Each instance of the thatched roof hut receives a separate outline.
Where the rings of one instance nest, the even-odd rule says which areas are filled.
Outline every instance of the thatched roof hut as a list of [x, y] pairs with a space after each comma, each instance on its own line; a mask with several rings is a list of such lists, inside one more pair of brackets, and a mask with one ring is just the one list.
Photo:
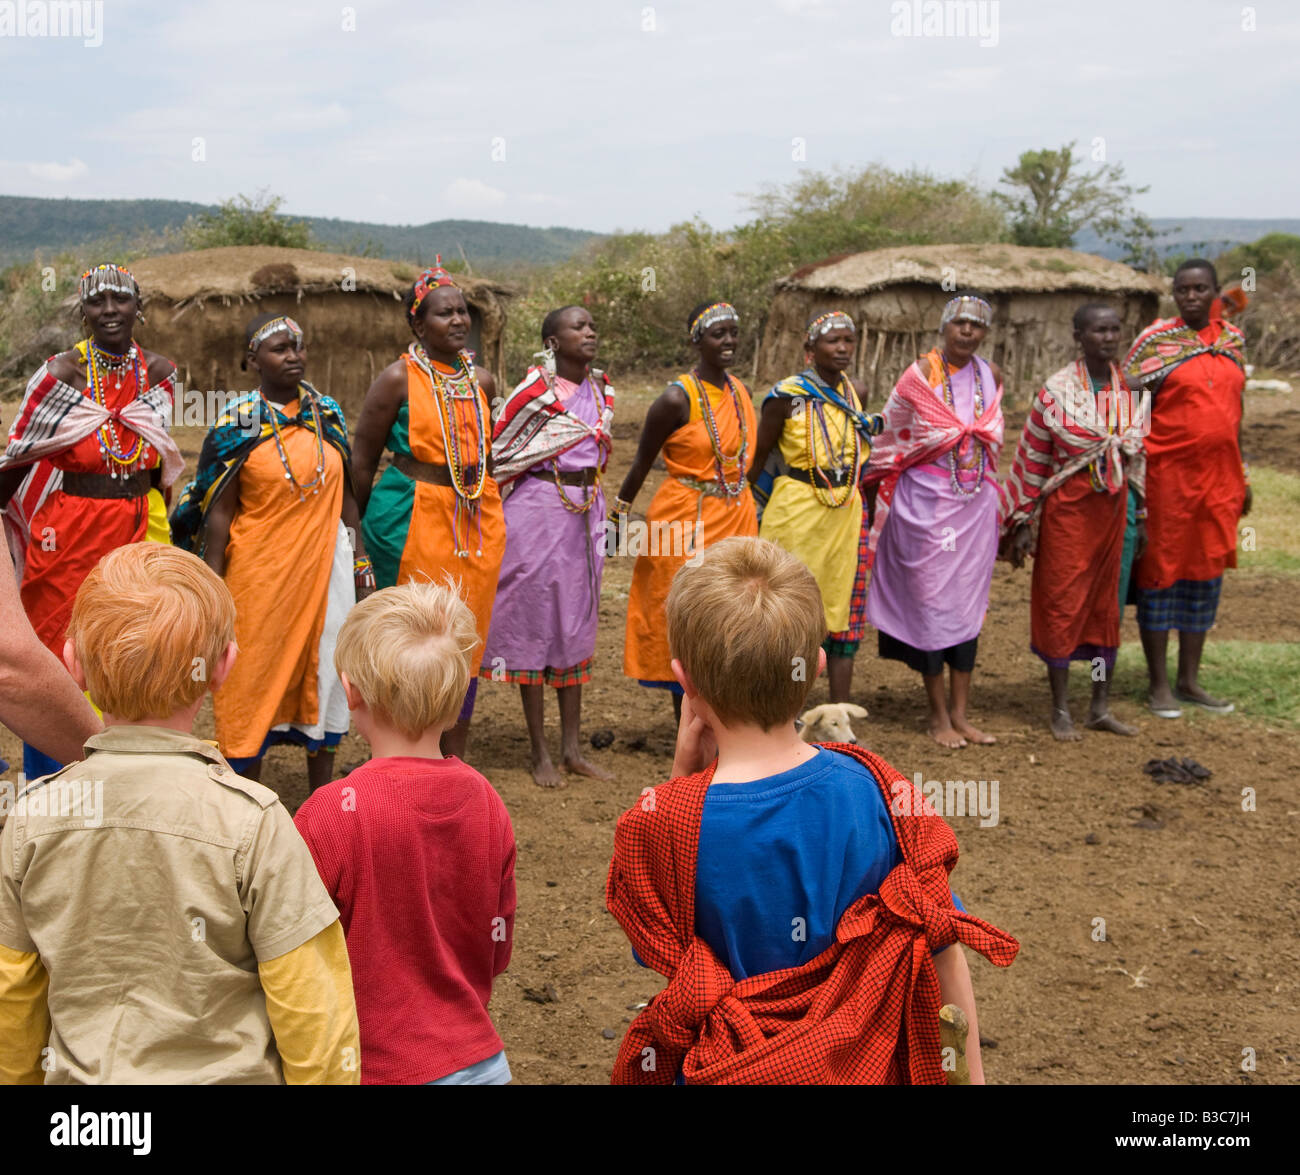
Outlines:
[[1002, 367], [1009, 397], [1027, 398], [1041, 385], [1041, 381], [1075, 354], [1071, 322], [1074, 310], [1082, 301], [1106, 302], [1119, 312], [1126, 340], [1155, 318], [1164, 280], [1093, 255], [1066, 250], [994, 244], [914, 246], [885, 249], [834, 258], [799, 270], [778, 281], [758, 354], [758, 370], [764, 379], [776, 379], [802, 366], [804, 328], [814, 313], [837, 308], [851, 314], [858, 325], [858, 346], [850, 373], [866, 390], [871, 403], [880, 405], [906, 366], [933, 345], [944, 305], [956, 292], [975, 291], [988, 299], [994, 310], [994, 325], [982, 352]]
[[[352, 421], [371, 382], [412, 340], [401, 300], [420, 269], [408, 263], [281, 247], [250, 246], [221, 248], [152, 257], [130, 266], [141, 287], [146, 324], [139, 327], [135, 337], [145, 346], [174, 360], [186, 388], [227, 391], [253, 387], [250, 374], [240, 370], [246, 321], [262, 311], [292, 315], [304, 329], [307, 351], [307, 377], [317, 388], [339, 400]], [[509, 288], [487, 280], [457, 274], [474, 320], [469, 345], [482, 365], [501, 377], [504, 366], [504, 329]]]

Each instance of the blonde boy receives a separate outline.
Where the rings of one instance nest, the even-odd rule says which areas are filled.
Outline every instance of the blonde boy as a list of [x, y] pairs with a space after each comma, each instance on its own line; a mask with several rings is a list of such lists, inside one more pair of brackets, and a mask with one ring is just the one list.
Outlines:
[[358, 730], [370, 743], [373, 758], [344, 779], [316, 790], [294, 819], [342, 916], [355, 983], [365, 1084], [506, 1084], [511, 1078], [503, 1047], [487, 1011], [493, 981], [510, 960], [515, 909], [515, 842], [507, 810], [488, 780], [458, 759], [441, 755], [440, 737], [456, 720], [470, 681], [471, 655], [478, 641], [474, 617], [455, 588], [426, 582], [386, 588], [353, 608], [340, 633], [334, 659]]
[[84, 580], [74, 603], [64, 659], [73, 677], [103, 711], [105, 731], [86, 741], [86, 758], [27, 786], [0, 835], [0, 1081], [7, 1083], [358, 1083], [358, 1035], [345, 945], [338, 917], [286, 812], [273, 791], [235, 775], [215, 748], [190, 733], [203, 696], [223, 683], [236, 656], [233, 601], [221, 580], [197, 557], [160, 543], [126, 545], [105, 556]]
[[[1014, 940], [955, 907], [947, 879], [958, 853], [950, 828], [920, 803], [893, 803], [908, 784], [889, 764], [859, 747], [804, 744], [794, 725], [814, 678], [825, 669], [825, 618], [816, 580], [800, 561], [769, 541], [738, 537], [721, 541], [676, 574], [665, 608], [673, 671], [684, 692], [673, 779], [653, 789], [619, 819], [606, 903], [627, 933], [639, 959], [668, 977], [668, 985], [629, 1029], [613, 1071], [616, 1084], [943, 1082], [937, 1016], [941, 1001], [959, 1004], [969, 1017], [971, 1080], [982, 1081], [975, 1007], [965, 955], [945, 947], [962, 940], [1002, 964], [1014, 957]], [[930, 946], [915, 982], [910, 962], [918, 937]]]

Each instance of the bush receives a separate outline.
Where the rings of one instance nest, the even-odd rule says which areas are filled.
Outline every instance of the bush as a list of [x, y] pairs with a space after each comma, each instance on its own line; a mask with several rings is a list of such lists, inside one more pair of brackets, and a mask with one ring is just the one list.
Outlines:
[[1300, 306], [1300, 268], [1286, 260], [1275, 270], [1259, 278], [1254, 292], [1248, 293], [1249, 301], [1244, 311], [1232, 321], [1246, 333], [1246, 358], [1255, 367], [1293, 374], [1300, 372], [1300, 317], [1296, 314]]
[[1239, 245], [1215, 258], [1215, 264], [1221, 282], [1225, 287], [1242, 283], [1247, 270], [1253, 270], [1256, 278], [1276, 273], [1284, 266], [1289, 265], [1294, 271], [1300, 271], [1300, 236], [1279, 232], [1267, 234], [1252, 243]]
[[638, 366], [669, 366], [687, 362], [693, 354], [687, 335], [686, 317], [700, 301], [727, 300], [741, 313], [741, 341], [735, 364], [742, 369], [755, 355], [775, 279], [796, 268], [837, 254], [895, 245], [1004, 240], [1007, 234], [1003, 215], [990, 197], [965, 180], [940, 180], [922, 171], [894, 172], [878, 165], [856, 172], [812, 173], [785, 186], [769, 188], [749, 198], [753, 219], [733, 230], [717, 230], [698, 219], [675, 225], [664, 234], [624, 233], [602, 239], [570, 262], [535, 273], [525, 295], [512, 306], [507, 327], [506, 351], [509, 380], [519, 379], [541, 345], [538, 336], [541, 319], [551, 308], [571, 302], [589, 307], [602, 337], [600, 362], [615, 372]]
[[190, 217], [178, 231], [184, 249], [195, 250], [232, 246], [262, 245], [301, 248], [319, 248], [312, 238], [310, 227], [305, 221], [292, 219], [278, 213], [284, 199], [261, 192], [251, 198], [242, 194], [221, 203], [216, 210]]

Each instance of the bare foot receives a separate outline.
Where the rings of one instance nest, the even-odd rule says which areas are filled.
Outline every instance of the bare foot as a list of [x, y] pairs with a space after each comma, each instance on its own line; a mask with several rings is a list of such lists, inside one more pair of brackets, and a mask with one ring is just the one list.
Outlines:
[[538, 786], [547, 789], [558, 789], [567, 786], [552, 761], [548, 758], [542, 762], [534, 765], [532, 769], [533, 780]]
[[987, 734], [974, 727], [963, 718], [952, 718], [952, 725], [955, 731], [962, 735], [970, 743], [981, 745], [991, 745], [997, 742], [995, 737]]
[[567, 772], [592, 778], [601, 781], [609, 781], [613, 779], [614, 775], [590, 763], [578, 753], [565, 755], [563, 761], [564, 768]]
[[1068, 742], [1081, 741], [1083, 737], [1075, 728], [1068, 710], [1054, 708], [1049, 724], [1052, 733], [1058, 741]]
[[941, 726], [931, 725], [929, 732], [931, 737], [940, 745], [948, 748], [957, 749], [967, 746], [966, 740], [947, 723]]
[[1088, 729], [1108, 732], [1124, 736], [1135, 736], [1138, 732], [1138, 727], [1120, 722], [1108, 709], [1106, 712], [1100, 715], [1091, 714], [1085, 724]]

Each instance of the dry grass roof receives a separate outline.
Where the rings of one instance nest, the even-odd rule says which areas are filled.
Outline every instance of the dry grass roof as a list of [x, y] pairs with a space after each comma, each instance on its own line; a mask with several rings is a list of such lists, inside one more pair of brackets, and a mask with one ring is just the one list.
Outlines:
[[986, 293], [1079, 291], [1125, 293], [1162, 292], [1166, 279], [1139, 272], [1125, 265], [1090, 254], [1065, 249], [1024, 247], [1005, 244], [951, 244], [890, 248], [840, 256], [802, 268], [776, 282], [776, 289], [854, 295], [901, 283], [941, 284], [955, 272], [957, 287]]
[[[292, 293], [300, 295], [340, 290], [347, 269], [351, 271], [356, 290], [402, 298], [422, 268], [411, 263], [284, 247], [238, 246], [164, 255], [143, 259], [130, 266], [140, 285], [145, 306], [156, 297], [177, 304], [200, 303], [215, 299], [229, 302], [254, 300], [270, 295]], [[465, 275], [455, 275], [470, 301], [483, 296], [508, 296], [514, 291], [498, 283]]]

